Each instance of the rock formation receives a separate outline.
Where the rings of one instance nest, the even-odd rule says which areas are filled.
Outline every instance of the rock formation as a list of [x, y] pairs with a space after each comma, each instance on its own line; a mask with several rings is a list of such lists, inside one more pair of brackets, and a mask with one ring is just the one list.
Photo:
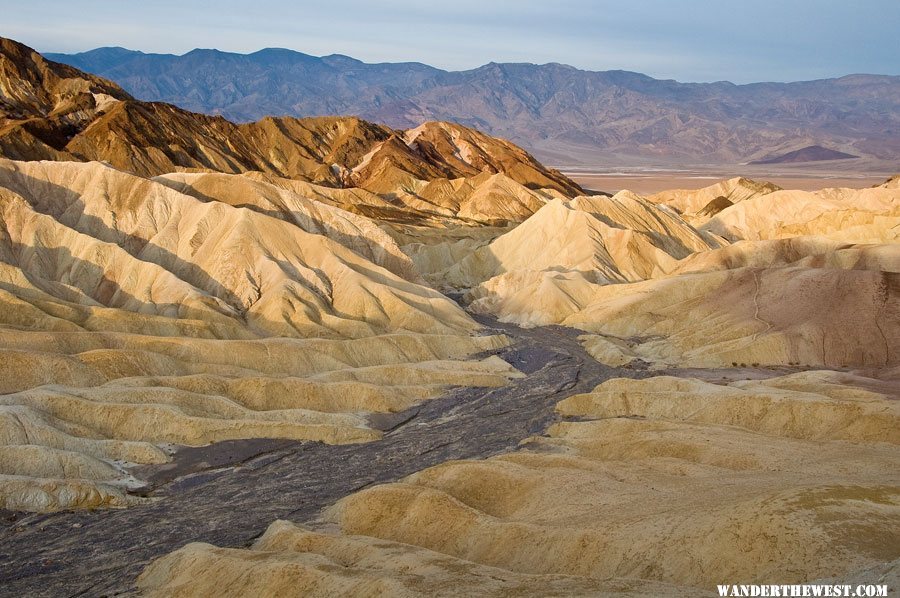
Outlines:
[[183, 55], [149, 54], [121, 48], [100, 48], [79, 54], [50, 56], [57, 60], [112, 79], [143, 100], [170, 102], [190, 110], [222, 115], [245, 123], [269, 114], [302, 116], [352, 113], [399, 128], [414, 127], [426, 120], [454, 121], [520, 142], [548, 161], [594, 167], [598, 164], [733, 164], [775, 158], [779, 161], [839, 158], [841, 154], [863, 157], [850, 163], [854, 166], [877, 159], [884, 167], [895, 167], [900, 156], [897, 136], [900, 77], [862, 74], [793, 83], [683, 83], [625, 71], [589, 71], [562, 64], [490, 63], [470, 70], [449, 72], [418, 63], [368, 64], [343, 55], [317, 57], [273, 47], [246, 55], [199, 48]]
[[[701, 595], [726, 579], [750, 583], [796, 583], [828, 577], [842, 579], [896, 557], [900, 481], [891, 465], [898, 457], [898, 407], [895, 387], [859, 376], [814, 371], [763, 380], [716, 384], [694, 379], [658, 377], [640, 380], [615, 379], [558, 404], [560, 415], [578, 420], [558, 422], [514, 452], [481, 461], [451, 462], [425, 470], [396, 483], [372, 487], [345, 498], [325, 513], [326, 519], [337, 524], [341, 533], [312, 532], [282, 521], [273, 524], [252, 550], [222, 549], [195, 543], [151, 564], [138, 583], [150, 595], [197, 591], [233, 595], [248, 591], [272, 591], [289, 583], [312, 591], [344, 595], [370, 584], [404, 593], [419, 590], [465, 593], [475, 574], [490, 576], [485, 594], [541, 591], [579, 595], [678, 595], [692, 591]], [[519, 585], [527, 575], [529, 591]], [[414, 586], [414, 571], [423, 576]]]
[[354, 118], [323, 117], [302, 119], [266, 117], [260, 121], [238, 125], [222, 118], [188, 112], [168, 104], [136, 101], [114, 84], [47, 60], [26, 46], [0, 37], [0, 151], [4, 157], [20, 160], [46, 160], [103, 161], [116, 168], [146, 177], [188, 169], [235, 173], [254, 171], [336, 187], [354, 187], [392, 192], [404, 183], [474, 176], [483, 172], [502, 173], [528, 188], [549, 188], [571, 196], [581, 189], [557, 171], [545, 168], [521, 148], [454, 123], [428, 123], [406, 133]]
[[122, 489], [139, 484], [126, 473], [124, 465], [167, 461], [158, 443], [198, 445], [234, 438], [289, 438], [341, 443], [379, 438], [359, 413], [401, 410], [452, 385], [498, 385], [515, 372], [503, 361], [454, 361], [504, 343], [502, 337], [469, 337], [478, 326], [455, 303], [416, 282], [411, 263], [383, 231], [366, 218], [239, 175], [173, 175], [161, 184], [96, 163], [4, 161], [0, 161], [0, 303], [0, 371], [2, 375], [0, 499], [6, 508], [47, 510], [132, 504]]

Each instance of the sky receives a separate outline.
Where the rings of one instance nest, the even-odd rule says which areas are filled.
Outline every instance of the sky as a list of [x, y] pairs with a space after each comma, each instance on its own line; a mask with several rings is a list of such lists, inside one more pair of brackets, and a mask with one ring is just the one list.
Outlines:
[[120, 46], [143, 51], [181, 54], [197, 47], [247, 53], [266, 47], [288, 48], [315, 55], [344, 54], [369, 62], [419, 61], [449, 70], [465, 70], [490, 62], [558, 62], [589, 70], [621, 69], [642, 72], [655, 77], [697, 82], [723, 80], [737, 82], [808, 80], [857, 73], [900, 74], [900, 0], [641, 0], [619, 1], [557, 0], [553, 1], [457, 0], [451, 2], [335, 0], [312, 2], [281, 0], [225, 0], [202, 2], [187, 0], [0, 0], [0, 36], [10, 37], [43, 52], [77, 52], [104, 46]]

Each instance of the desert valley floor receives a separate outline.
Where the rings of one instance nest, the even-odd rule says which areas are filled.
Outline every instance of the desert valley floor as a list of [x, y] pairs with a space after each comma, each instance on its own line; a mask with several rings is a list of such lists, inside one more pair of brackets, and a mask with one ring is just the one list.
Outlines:
[[711, 596], [720, 583], [900, 582], [900, 175], [789, 189], [755, 173], [678, 188], [594, 192], [504, 140], [449, 122], [429, 122], [404, 131], [350, 117], [272, 118], [242, 124], [133, 98], [112, 82], [48, 60], [23, 45], [0, 38], [0, 594], [12, 596], [480, 595]]
[[[565, 170], [565, 174], [584, 188], [613, 194], [623, 190], [629, 190], [644, 195], [657, 193], [674, 189], [698, 189], [732, 177], [730, 173], [719, 168], [671, 170], [651, 169], [637, 169], [596, 172], [587, 169]], [[823, 171], [771, 167], [766, 169], [742, 167], [741, 171], [750, 178], [764, 180], [775, 184], [782, 188], [806, 191], [815, 191], [825, 188], [858, 188], [876, 186], [891, 176], [891, 173], [855, 173], [843, 171]]]

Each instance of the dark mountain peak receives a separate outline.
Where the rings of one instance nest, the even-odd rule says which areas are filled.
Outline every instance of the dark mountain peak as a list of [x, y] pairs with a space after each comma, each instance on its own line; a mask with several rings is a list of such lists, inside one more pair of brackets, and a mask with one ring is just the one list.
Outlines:
[[555, 62], [546, 63], [540, 66], [546, 69], [549, 69], [571, 73], [573, 74], [583, 72], [587, 72], [582, 69], [563, 63]]
[[282, 48], [265, 48], [247, 55], [247, 57], [256, 62], [262, 62], [270, 64], [289, 64], [296, 63], [323, 62], [320, 58], [294, 50]]
[[467, 71], [462, 71], [465, 73], [494, 72], [500, 72], [504, 70], [505, 64], [491, 61], [479, 67], [474, 68]]
[[367, 63], [352, 57], [340, 54], [330, 54], [321, 58], [322, 61], [332, 66], [355, 67], [363, 66]]
[[195, 48], [182, 55], [182, 57], [212, 57], [235, 56], [241, 56], [241, 54], [226, 52], [212, 48]]
[[858, 158], [859, 156], [824, 147], [820, 145], [811, 145], [793, 151], [782, 154], [767, 157], [757, 161], [751, 162], [751, 164], [775, 164], [794, 163], [813, 162], [831, 160], [841, 160]]
[[848, 85], [862, 85], [885, 84], [896, 83], [900, 80], [900, 76], [893, 75], [861, 74], [849, 74], [836, 79], [835, 81], [841, 84]]
[[112, 68], [121, 63], [136, 57], [144, 55], [142, 51], [132, 50], [117, 46], [108, 46], [94, 49], [74, 54], [50, 53], [44, 53], [44, 57], [51, 60], [76, 66], [83, 64], [98, 65], [104, 68]]
[[672, 79], [656, 79], [642, 73], [625, 70], [615, 69], [613, 70], [601, 71], [597, 72], [606, 80], [612, 83], [623, 86], [639, 85], [642, 86], [650, 84], [657, 84], [669, 86], [672, 85], [684, 85]]
[[142, 51], [129, 49], [119, 46], [106, 46], [74, 54], [74, 56], [91, 57], [101, 57], [106, 58], [135, 56], [145, 54]]

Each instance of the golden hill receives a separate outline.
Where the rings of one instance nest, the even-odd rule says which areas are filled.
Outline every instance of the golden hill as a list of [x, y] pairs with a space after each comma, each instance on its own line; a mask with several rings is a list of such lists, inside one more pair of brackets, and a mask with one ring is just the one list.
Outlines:
[[[587, 347], [609, 362], [624, 363], [639, 358], [656, 364], [726, 367], [736, 364], [802, 364], [834, 367], [896, 365], [900, 339], [900, 293], [895, 279], [900, 271], [900, 246], [895, 242], [900, 203], [897, 190], [886, 184], [869, 190], [827, 189], [814, 193], [778, 190], [766, 193], [766, 185], [734, 179], [695, 193], [705, 197], [726, 187], [743, 188], [746, 196], [696, 228], [666, 205], [656, 204], [625, 191], [611, 198], [589, 197], [552, 201], [519, 226], [484, 245], [459, 246], [460, 256], [449, 265], [435, 258], [433, 247], [405, 247], [429, 281], [444, 288], [465, 290], [469, 309], [528, 326], [560, 323], [601, 335], [586, 338]], [[683, 207], [703, 203], [678, 191]]]
[[720, 246], [720, 241], [712, 235], [700, 233], [675, 214], [660, 208], [633, 194], [622, 192], [613, 197], [579, 197], [570, 201], [556, 199], [547, 204], [522, 224], [485, 246], [479, 248], [447, 270], [430, 274], [431, 279], [448, 287], [470, 288], [495, 277], [511, 278], [529, 273], [548, 271], [576, 274], [596, 283], [622, 282], [645, 279], [664, 269], [677, 260], [694, 252]]
[[447, 595], [474, 593], [472, 577], [487, 576], [485, 595], [529, 595], [536, 591], [574, 595], [705, 595], [726, 578], [748, 583], [798, 583], [827, 577], [843, 579], [897, 558], [900, 481], [892, 465], [898, 457], [898, 403], [885, 384], [862, 377], [830, 372], [808, 372], [765, 380], [715, 384], [695, 379], [658, 377], [641, 380], [615, 379], [558, 403], [559, 414], [577, 419], [557, 423], [513, 452], [483, 460], [449, 462], [419, 472], [400, 481], [368, 488], [341, 500], [324, 514], [341, 532], [313, 532], [286, 522], [275, 522], [250, 550], [216, 548], [207, 544], [191, 544], [150, 564], [137, 582], [142, 591], [161, 596], [174, 592], [236, 595], [302, 588], [324, 594], [349, 595], [368, 584], [406, 596], [426, 590]]
[[551, 189], [570, 196], [580, 192], [580, 188], [557, 171], [545, 168], [526, 152], [512, 144], [454, 124], [430, 122], [406, 133], [351, 117], [268, 118], [252, 123], [237, 125], [222, 118], [188, 112], [171, 105], [136, 101], [112, 83], [46, 60], [30, 48], [3, 38], [0, 51], [0, 150], [5, 157], [18, 160], [104, 161], [115, 168], [148, 177], [184, 170], [205, 170], [229, 173], [258, 172], [335, 187], [355, 187], [391, 194], [416, 182], [471, 177], [482, 173], [501, 174], [530, 189]]
[[727, 208], [742, 201], [777, 191], [781, 188], [771, 183], [754, 181], [743, 177], [735, 177], [698, 190], [682, 189], [664, 191], [649, 196], [648, 200], [660, 204], [664, 204], [673, 208], [694, 224], [700, 224]]
[[4, 161], [0, 161], [0, 324], [0, 497], [5, 508], [46, 510], [123, 505], [136, 501], [122, 490], [134, 484], [122, 465], [166, 461], [158, 442], [196, 445], [236, 438], [289, 438], [341, 443], [376, 439], [379, 433], [367, 427], [363, 412], [399, 410], [440, 392], [447, 384], [499, 385], [515, 372], [501, 360], [458, 361], [474, 353], [503, 345], [503, 338], [470, 336], [479, 327], [458, 306], [440, 294], [405, 278], [416, 279], [409, 261], [384, 232], [367, 219], [239, 174], [172, 175], [164, 185], [96, 163]]
[[750, 240], [776, 239], [806, 235], [816, 235], [852, 243], [895, 243], [900, 237], [900, 205], [897, 188], [887, 184], [867, 189], [825, 189], [815, 192], [783, 190], [755, 197], [723, 210], [703, 225], [703, 229], [731, 240], [745, 239]]

